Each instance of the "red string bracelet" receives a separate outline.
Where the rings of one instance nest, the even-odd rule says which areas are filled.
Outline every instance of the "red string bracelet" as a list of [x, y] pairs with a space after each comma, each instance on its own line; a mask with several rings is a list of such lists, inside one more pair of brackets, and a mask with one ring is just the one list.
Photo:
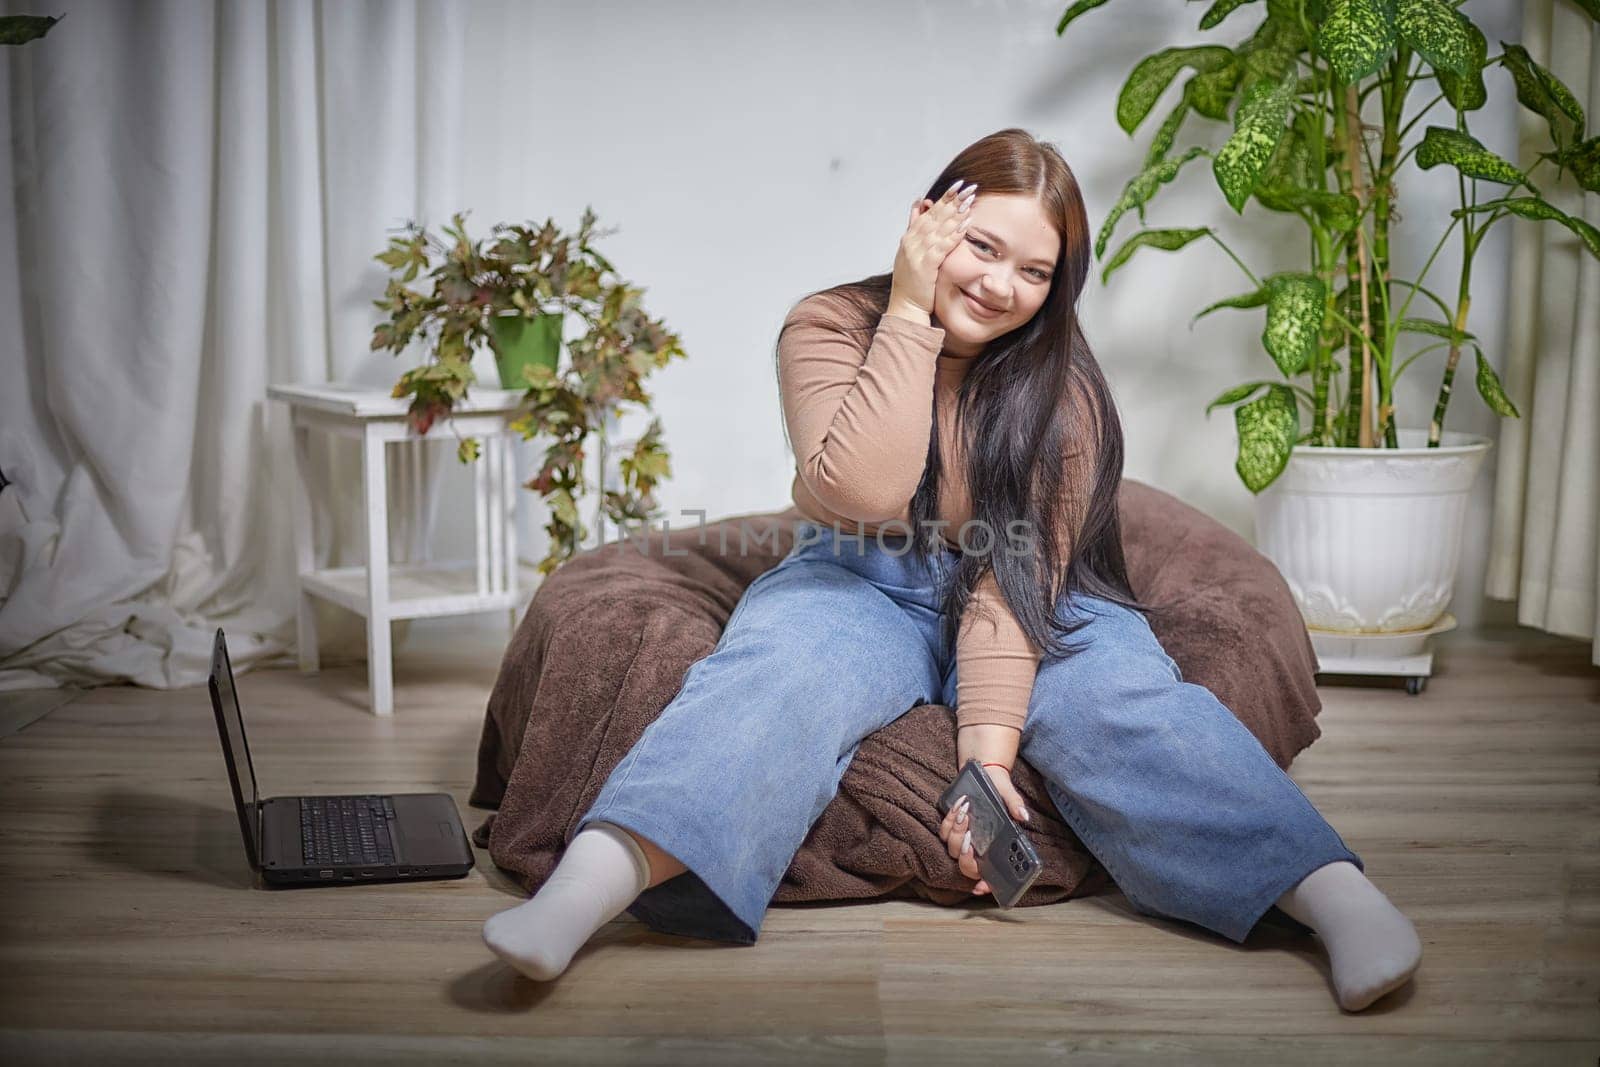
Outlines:
[[[1006, 770], [1009, 776], [1011, 768], [1002, 763], [996, 762], [985, 762], [981, 765], [985, 767], [992, 766], [1001, 766]], [[1024, 807], [1022, 817], [1025, 822], [1031, 821]]]

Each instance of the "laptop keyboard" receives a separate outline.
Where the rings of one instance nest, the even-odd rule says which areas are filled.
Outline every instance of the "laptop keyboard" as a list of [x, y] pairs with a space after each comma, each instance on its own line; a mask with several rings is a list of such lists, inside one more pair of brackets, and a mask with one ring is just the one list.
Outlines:
[[333, 864], [370, 865], [394, 863], [394, 855], [390, 826], [395, 817], [392, 799], [386, 796], [299, 797], [303, 861], [307, 865]]

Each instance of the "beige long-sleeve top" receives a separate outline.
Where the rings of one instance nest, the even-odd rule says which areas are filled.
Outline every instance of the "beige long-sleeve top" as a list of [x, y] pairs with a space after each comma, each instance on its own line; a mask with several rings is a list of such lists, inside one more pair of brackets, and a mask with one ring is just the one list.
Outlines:
[[[869, 339], [864, 331], [849, 332], [813, 320], [839, 317], [824, 294], [801, 301], [787, 316], [778, 346], [780, 395], [797, 467], [791, 490], [796, 507], [814, 522], [854, 534], [874, 535], [882, 524], [901, 522], [887, 532], [903, 536], [909, 527], [911, 501], [922, 478], [933, 423], [937, 418], [942, 463], [937, 508], [945, 543], [958, 548], [961, 525], [972, 518], [971, 495], [965, 481], [965, 455], [954, 428], [955, 396], [973, 358], [943, 353], [944, 329], [884, 314]], [[990, 570], [985, 570], [963, 615], [956, 640], [958, 725], [997, 724], [1022, 729], [1042, 653], [1021, 628]], [[1093, 475], [1092, 434], [1084, 433], [1069, 451], [1061, 511], [1064, 555], [1076, 544]], [[1085, 410], [1083, 400], [1074, 392], [1075, 408]]]

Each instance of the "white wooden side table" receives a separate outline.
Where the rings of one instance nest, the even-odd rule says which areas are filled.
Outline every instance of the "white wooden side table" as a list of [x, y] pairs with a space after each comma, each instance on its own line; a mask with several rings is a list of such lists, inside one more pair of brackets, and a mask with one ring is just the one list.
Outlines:
[[[481, 439], [481, 456], [474, 462], [475, 548], [472, 560], [389, 566], [386, 447], [389, 443], [428, 440], [413, 433], [405, 417], [410, 401], [370, 387], [330, 383], [270, 386], [269, 396], [290, 405], [297, 479], [292, 511], [299, 577], [298, 658], [302, 672], [318, 671], [319, 663], [313, 596], [336, 603], [366, 618], [371, 711], [383, 717], [393, 713], [391, 620], [507, 610], [514, 615], [541, 579], [536, 569], [518, 564], [514, 503], [518, 485], [514, 469], [512, 417], [524, 394], [513, 390], [474, 390], [454, 406], [451, 417], [458, 434]], [[314, 549], [315, 509], [309, 478], [309, 433], [314, 429], [361, 441], [367, 561], [363, 566], [316, 569]]]

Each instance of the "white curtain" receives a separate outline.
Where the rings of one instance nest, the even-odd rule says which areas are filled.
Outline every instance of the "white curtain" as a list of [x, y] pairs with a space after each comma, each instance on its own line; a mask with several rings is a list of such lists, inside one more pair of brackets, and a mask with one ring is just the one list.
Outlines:
[[[224, 626], [237, 667], [282, 657], [294, 644], [295, 567], [286, 508], [293, 472], [286, 413], [265, 397], [269, 383], [339, 379], [391, 386], [404, 365], [368, 345], [386, 273], [371, 257], [407, 218], [436, 224], [458, 207], [465, 45], [462, 13], [443, 3], [288, 0], [231, 3], [173, 0], [0, 0], [0, 12], [66, 14], [45, 39], [0, 51], [0, 187], [14, 191], [0, 209], [0, 472], [9, 483], [0, 492], [0, 689], [127, 681], [163, 689], [204, 683], [214, 627]], [[360, 479], [354, 443], [314, 439], [314, 494], [334, 511], [318, 535], [319, 566], [361, 562]], [[325, 655], [359, 657], [364, 647], [360, 618], [325, 607]], [[421, 553], [432, 517], [423, 509], [391, 520], [396, 561]], [[414, 466], [392, 455], [395, 500], [434, 498], [403, 482]], [[423, 477], [444, 466], [432, 443]]]
[[[1593, 661], [1600, 666], [1600, 352], [1600, 265], [1571, 231], [1557, 224], [1511, 219], [1514, 226], [1505, 384], [1522, 417], [1501, 422], [1487, 595], [1517, 602], [1517, 621], [1526, 626], [1593, 641]], [[1521, 44], [1570, 88], [1584, 106], [1590, 137], [1600, 128], [1600, 33], [1593, 20], [1569, 0], [1526, 0]], [[1600, 226], [1600, 196], [1585, 193], [1568, 174], [1558, 184], [1548, 163], [1534, 177], [1547, 199], [1564, 211]], [[1522, 166], [1530, 166], [1550, 137], [1544, 120], [1524, 109], [1520, 118]]]

